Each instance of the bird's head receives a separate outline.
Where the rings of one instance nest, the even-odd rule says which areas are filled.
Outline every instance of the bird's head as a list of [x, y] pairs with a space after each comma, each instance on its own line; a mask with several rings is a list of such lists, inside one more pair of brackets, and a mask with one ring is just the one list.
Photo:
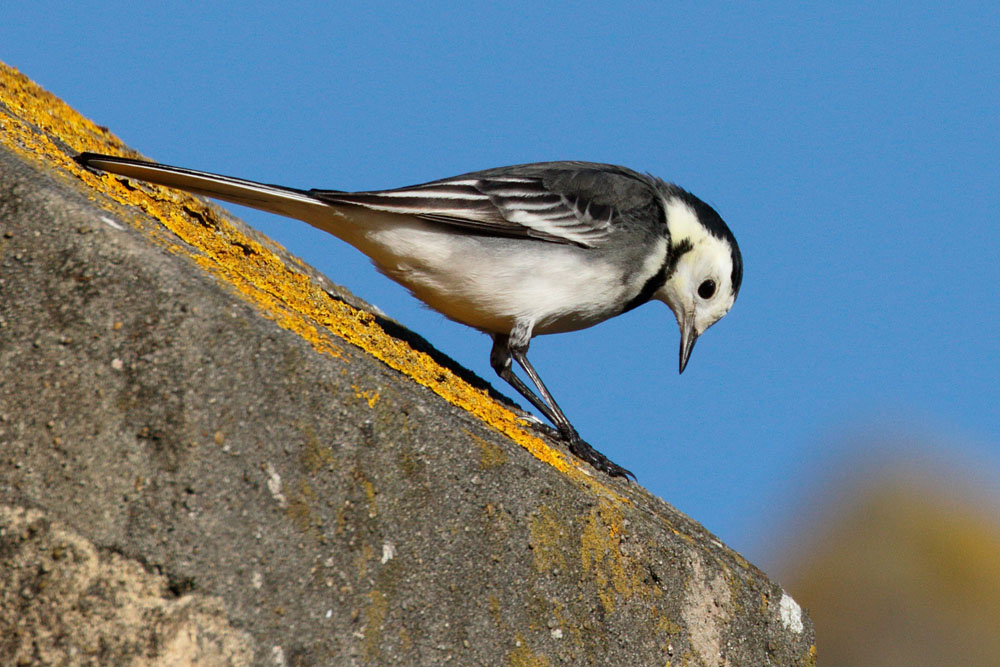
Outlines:
[[670, 260], [672, 267], [663, 286], [654, 295], [669, 306], [677, 318], [681, 336], [679, 369], [683, 373], [697, 338], [729, 311], [738, 295], [742, 279], [742, 259], [736, 240], [722, 219], [712, 207], [683, 190], [671, 188], [662, 198], [670, 239]]

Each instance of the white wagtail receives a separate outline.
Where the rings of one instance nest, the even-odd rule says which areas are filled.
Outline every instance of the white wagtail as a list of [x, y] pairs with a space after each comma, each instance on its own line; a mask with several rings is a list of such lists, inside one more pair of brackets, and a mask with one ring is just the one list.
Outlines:
[[[612, 476], [632, 475], [581, 439], [526, 357], [532, 336], [584, 329], [655, 299], [665, 302], [675, 314], [680, 330], [680, 373], [684, 370], [698, 336], [730, 310], [740, 289], [743, 262], [735, 238], [716, 210], [679, 187], [620, 166], [572, 161], [537, 163], [489, 169], [405, 188], [357, 192], [295, 189], [119, 157], [86, 153], [75, 158], [82, 165], [300, 219], [349, 243], [368, 256], [380, 271], [408, 289], [415, 297], [451, 319], [489, 334], [493, 340], [490, 361], [494, 370], [552, 422], [576, 456]], [[538, 395], [512, 371], [512, 359], [519, 364], [537, 389]]]

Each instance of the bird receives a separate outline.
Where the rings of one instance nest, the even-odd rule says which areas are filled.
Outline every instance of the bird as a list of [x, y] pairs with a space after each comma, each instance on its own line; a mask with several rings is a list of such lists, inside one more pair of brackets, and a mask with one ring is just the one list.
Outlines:
[[[576, 457], [611, 477], [635, 478], [631, 472], [610, 460], [581, 438], [527, 358], [532, 337], [582, 330], [656, 299], [671, 308], [680, 330], [679, 372], [683, 374], [697, 339], [732, 308], [742, 284], [743, 260], [735, 237], [715, 209], [686, 190], [651, 175], [617, 165], [578, 161], [537, 162], [482, 170], [407, 187], [354, 192], [318, 189], [297, 189], [123, 157], [86, 152], [74, 158], [84, 168], [117, 174], [301, 220], [346, 242], [368, 256], [378, 270], [445, 317], [492, 336], [490, 364], [494, 371], [546, 417]], [[521, 368], [535, 390], [514, 372], [513, 363]]]

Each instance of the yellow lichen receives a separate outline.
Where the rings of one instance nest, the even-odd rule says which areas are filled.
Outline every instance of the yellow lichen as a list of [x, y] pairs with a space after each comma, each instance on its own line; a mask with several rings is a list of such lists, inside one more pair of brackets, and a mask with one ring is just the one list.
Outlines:
[[496, 594], [491, 592], [488, 596], [488, 604], [490, 613], [498, 627], [502, 625], [501, 607], [499, 599]]
[[363, 634], [363, 650], [366, 661], [375, 660], [378, 656], [382, 635], [382, 628], [388, 609], [388, 605], [385, 595], [376, 589], [369, 593], [370, 602], [365, 611], [365, 628]]
[[286, 514], [292, 521], [297, 529], [301, 532], [313, 532], [317, 537], [321, 534], [317, 527], [313, 525], [313, 516], [311, 505], [316, 499], [316, 493], [306, 480], [300, 480], [296, 491], [291, 497], [285, 510]]
[[617, 596], [628, 598], [639, 592], [653, 597], [662, 593], [659, 589], [644, 585], [636, 571], [635, 564], [622, 556], [620, 547], [624, 521], [620, 507], [602, 499], [597, 508], [593, 509], [586, 518], [581, 536], [581, 561], [584, 575], [592, 578], [597, 586], [598, 595], [607, 613], [612, 613], [615, 608], [615, 601]]
[[[308, 341], [317, 352], [334, 357], [343, 357], [339, 341], [349, 342], [487, 423], [543, 461], [601, 495], [622, 502], [629, 502], [588, 471], [585, 465], [563, 455], [523, 428], [517, 416], [482, 390], [472, 386], [422, 352], [414, 351], [406, 342], [388, 335], [377, 323], [373, 315], [334, 298], [302, 272], [297, 259], [285, 263], [274, 251], [241, 233], [222, 209], [185, 193], [108, 174], [97, 174], [81, 168], [71, 159], [76, 152], [89, 151], [141, 157], [103, 127], [99, 127], [7, 65], [0, 63], [0, 142], [13, 152], [69, 183], [81, 181], [92, 189], [92, 201], [146, 234], [170, 252], [190, 258], [270, 320]], [[373, 407], [378, 395], [369, 395], [367, 399]]]
[[375, 553], [373, 548], [369, 544], [364, 543], [355, 555], [355, 564], [357, 568], [357, 578], [359, 582], [364, 580], [367, 576], [369, 571], [369, 563], [374, 559]]
[[314, 430], [311, 426], [307, 425], [304, 429], [305, 433], [305, 442], [300, 455], [300, 461], [308, 473], [312, 474], [316, 473], [325, 466], [336, 466], [336, 458], [331, 447], [320, 442]]
[[548, 656], [537, 654], [527, 647], [524, 637], [520, 634], [516, 634], [515, 647], [507, 656], [507, 664], [513, 667], [546, 667], [551, 664]]
[[364, 399], [367, 403], [369, 407], [373, 409], [380, 397], [378, 391], [372, 390], [363, 390], [357, 386], [352, 384], [351, 386], [354, 391], [355, 398]]
[[540, 573], [546, 572], [556, 568], [564, 569], [566, 565], [564, 553], [568, 529], [548, 506], [542, 506], [529, 517], [529, 543], [531, 547], [534, 561], [534, 569]]
[[466, 429], [462, 431], [481, 447], [480, 464], [480, 468], [485, 470], [507, 463], [507, 456], [503, 449], [496, 445], [472, 433]]

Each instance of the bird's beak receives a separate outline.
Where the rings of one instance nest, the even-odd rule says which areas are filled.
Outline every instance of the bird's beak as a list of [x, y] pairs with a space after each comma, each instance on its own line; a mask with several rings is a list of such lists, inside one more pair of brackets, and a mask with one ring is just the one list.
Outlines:
[[694, 317], [690, 316], [683, 319], [680, 328], [681, 332], [679, 373], [683, 373], [685, 369], [694, 346], [698, 338], [698, 335], [695, 330]]

